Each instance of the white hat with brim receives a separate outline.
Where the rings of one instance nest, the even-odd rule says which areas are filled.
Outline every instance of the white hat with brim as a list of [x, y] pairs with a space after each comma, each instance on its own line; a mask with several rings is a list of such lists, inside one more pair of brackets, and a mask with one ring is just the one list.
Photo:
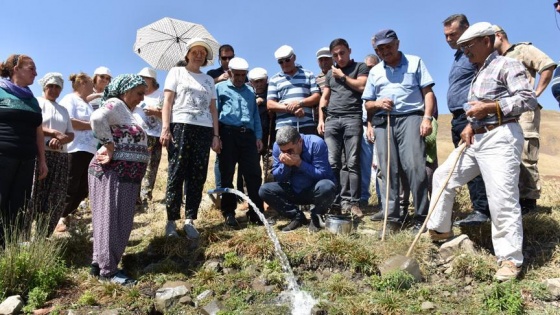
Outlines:
[[480, 37], [495, 35], [495, 31], [491, 23], [485, 22], [480, 22], [472, 25], [464, 32], [458, 40], [456, 44], [461, 44], [469, 41], [475, 38]]
[[138, 75], [145, 77], [149, 77], [155, 79], [157, 79], [157, 75], [156, 71], [152, 68], [148, 67], [144, 67], [139, 73], [138, 71]]
[[249, 80], [254, 80], [265, 79], [268, 77], [266, 69], [260, 67], [256, 67], [249, 71], [248, 76]]
[[214, 57], [213, 52], [211, 48], [207, 42], [203, 39], [194, 37], [196, 38], [191, 38], [187, 43], [187, 50], [185, 54], [185, 56], [186, 56], [191, 48], [196, 46], [200, 46], [204, 47], [207, 51], [207, 58], [205, 58], [209, 61], [212, 61]]
[[234, 57], [229, 61], [228, 66], [230, 70], [235, 70], [248, 71], [249, 67], [248, 63], [245, 59], [238, 57]]
[[329, 48], [328, 47], [324, 47], [320, 49], [316, 52], [316, 58], [319, 59], [324, 57], [328, 58], [332, 58], [332, 55]]
[[112, 77], [112, 75], [110, 69], [106, 67], [102, 66], [101, 66], [97, 68], [96, 68], [94, 72], [94, 76], [97, 75], [107, 75]]
[[275, 51], [274, 55], [276, 59], [284, 59], [292, 56], [293, 54], [294, 56], [294, 51], [292, 47], [287, 45], [283, 45]]

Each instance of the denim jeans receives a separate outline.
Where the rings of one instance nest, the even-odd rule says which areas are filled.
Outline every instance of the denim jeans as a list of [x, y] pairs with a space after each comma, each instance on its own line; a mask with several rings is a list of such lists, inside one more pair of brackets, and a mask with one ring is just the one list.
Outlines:
[[339, 186], [335, 203], [350, 203], [355, 204], [359, 202], [361, 191], [361, 170], [360, 165], [361, 141], [363, 132], [362, 127], [362, 121], [360, 116], [352, 117], [337, 117], [329, 116], [325, 123], [325, 139], [328, 149], [329, 162]]
[[311, 211], [312, 214], [325, 214], [328, 208], [332, 203], [336, 195], [336, 185], [330, 180], [324, 179], [319, 181], [313, 186], [311, 186], [299, 192], [295, 192], [292, 188], [291, 184], [286, 182], [282, 183], [276, 182], [272, 182], [261, 185], [259, 192], [261, 199], [280, 214], [285, 217], [292, 219], [304, 219], [304, 213], [296, 205], [304, 205], [313, 204]]

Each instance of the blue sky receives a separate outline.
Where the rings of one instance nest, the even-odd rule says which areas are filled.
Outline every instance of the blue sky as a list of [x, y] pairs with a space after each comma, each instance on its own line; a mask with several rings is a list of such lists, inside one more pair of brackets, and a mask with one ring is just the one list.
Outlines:
[[[446, 102], [447, 80], [453, 52], [444, 40], [442, 22], [448, 16], [454, 13], [465, 13], [471, 23], [486, 21], [501, 25], [507, 32], [511, 42], [530, 41], [556, 61], [560, 60], [560, 30], [557, 25], [559, 18], [553, 9], [552, 0], [490, 0], [376, 1], [336, 1], [290, 0], [280, 1], [252, 0], [226, 1], [222, 0], [206, 1], [167, 0], [163, 1], [127, 0], [65, 1], [61, 0], [35, 1], [3, 7], [3, 31], [0, 36], [0, 60], [13, 53], [28, 54], [34, 59], [38, 68], [38, 76], [32, 89], [37, 96], [41, 93], [37, 80], [47, 72], [59, 71], [67, 78], [69, 74], [83, 71], [91, 75], [97, 66], [108, 66], [114, 75], [125, 73], [135, 73], [147, 65], [132, 49], [137, 29], [164, 17], [169, 17], [203, 24], [221, 44], [228, 43], [234, 46], [237, 56], [245, 58], [251, 67], [264, 67], [272, 75], [280, 70], [273, 56], [274, 51], [283, 44], [293, 46], [299, 64], [315, 73], [320, 72], [314, 55], [316, 51], [338, 37], [346, 38], [352, 49], [352, 58], [362, 62], [364, 56], [374, 52], [369, 41], [373, 34], [382, 28], [393, 28], [401, 41], [401, 51], [420, 56], [425, 62], [436, 83], [434, 89], [441, 113], [448, 113]], [[549, 88], [538, 101], [547, 109], [559, 110]], [[166, 73], [158, 70], [158, 80], [163, 83]], [[68, 80], [62, 95], [72, 91]], [[217, 60], [214, 66], [206, 67], [205, 71], [217, 66]]]

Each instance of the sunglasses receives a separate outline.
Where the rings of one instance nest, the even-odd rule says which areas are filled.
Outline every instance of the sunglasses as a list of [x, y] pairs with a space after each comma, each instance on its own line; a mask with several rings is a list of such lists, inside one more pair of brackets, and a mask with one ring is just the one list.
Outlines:
[[280, 59], [278, 60], [278, 64], [282, 65], [283, 63], [287, 63], [291, 61], [292, 60], [292, 56], [288, 57], [284, 59]]
[[219, 58], [223, 61], [228, 61], [234, 58], [234, 56], [222, 56]]
[[469, 45], [460, 47], [460, 50], [463, 52], [467, 51], [465, 50], [470, 50], [476, 43], [477, 42], [473, 42]]
[[556, 8], [560, 3], [560, 1], [556, 2], [554, 2], [553, 5], [555, 9], [556, 9]]
[[110, 81], [111, 79], [111, 77], [107, 75], [99, 75], [99, 78]]

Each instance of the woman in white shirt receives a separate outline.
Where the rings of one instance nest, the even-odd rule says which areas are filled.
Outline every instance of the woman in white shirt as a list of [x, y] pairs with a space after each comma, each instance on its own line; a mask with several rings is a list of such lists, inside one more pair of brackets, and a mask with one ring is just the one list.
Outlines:
[[138, 74], [144, 79], [147, 84], [146, 94], [143, 101], [134, 110], [133, 115], [139, 122], [148, 135], [148, 149], [150, 153], [150, 158], [145, 175], [142, 182], [142, 186], [140, 194], [141, 202], [146, 203], [152, 199], [152, 192], [156, 179], [157, 173], [161, 158], [162, 146], [158, 139], [161, 134], [162, 124], [161, 120], [163, 101], [163, 94], [159, 89], [159, 84], [157, 81], [157, 74], [155, 70], [146, 66]]
[[83, 72], [78, 74], [72, 74], [69, 79], [72, 83], [73, 92], [68, 94], [60, 101], [60, 105], [64, 106], [68, 111], [74, 132], [74, 137], [73, 141], [69, 143], [67, 148], [69, 155], [69, 171], [68, 184], [64, 208], [61, 219], [55, 230], [58, 232], [65, 232], [67, 229], [67, 217], [74, 212], [82, 200], [88, 196], [88, 166], [94, 155], [97, 149], [97, 141], [94, 137], [90, 123], [90, 117], [93, 111], [92, 107], [86, 100], [87, 96], [91, 94], [93, 90], [93, 83], [91, 78]]
[[165, 232], [167, 236], [177, 236], [175, 221], [180, 218], [180, 210], [183, 193], [183, 184], [186, 183], [185, 196], [185, 203], [186, 219], [183, 228], [189, 238], [199, 238], [199, 233], [195, 228], [193, 222], [197, 218], [198, 210], [202, 196], [202, 190], [206, 179], [210, 146], [216, 153], [220, 153], [221, 145], [219, 136], [218, 117], [216, 106], [216, 93], [213, 79], [208, 75], [201, 72], [200, 68], [214, 58], [211, 48], [202, 38], [192, 38], [187, 44], [187, 49], [185, 60], [187, 65], [183, 67], [174, 67], [169, 72], [164, 84], [164, 102], [162, 112], [162, 129], [160, 141], [168, 149], [168, 178], [166, 196], [166, 205], [168, 221]]
[[101, 100], [105, 89], [107, 85], [111, 82], [112, 76], [110, 69], [106, 67], [102, 66], [95, 69], [93, 77], [93, 93], [87, 96], [86, 102], [89, 102], [93, 109], [94, 110], [98, 109], [101, 104]]
[[48, 223], [47, 235], [52, 234], [64, 208], [64, 204], [66, 195], [59, 192], [66, 192], [68, 180], [68, 155], [66, 145], [74, 139], [74, 133], [68, 112], [65, 108], [56, 102], [63, 88], [63, 79], [60, 73], [51, 72], [46, 74], [39, 82], [43, 89], [43, 96], [37, 98], [42, 112], [42, 129], [45, 141], [45, 154], [47, 166], [49, 171], [46, 178], [42, 180], [38, 180], [37, 175], [35, 178], [32, 197], [32, 203], [34, 211], [46, 215], [43, 222]]

